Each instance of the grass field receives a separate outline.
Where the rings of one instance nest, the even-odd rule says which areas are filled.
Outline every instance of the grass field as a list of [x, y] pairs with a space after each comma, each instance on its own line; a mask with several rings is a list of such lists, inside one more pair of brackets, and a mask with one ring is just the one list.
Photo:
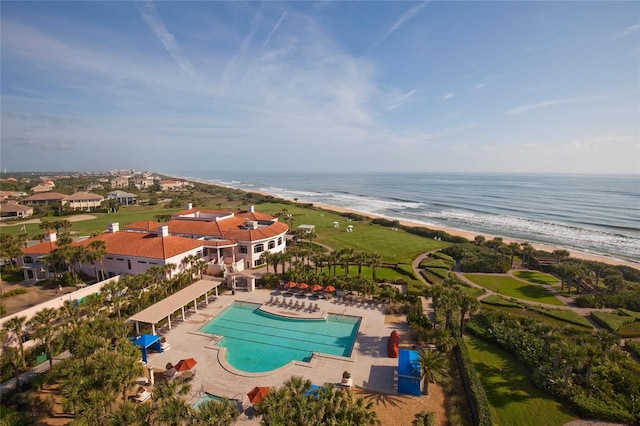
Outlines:
[[532, 385], [529, 379], [528, 369], [506, 352], [492, 345], [472, 336], [466, 336], [465, 340], [472, 360], [484, 387], [495, 419], [499, 425], [510, 426], [527, 425], [552, 426], [559, 426], [578, 418], [571, 411]]
[[495, 292], [508, 297], [513, 297], [519, 299], [554, 305], [563, 306], [564, 304], [551, 294], [544, 288], [534, 284], [528, 284], [506, 275], [465, 274], [464, 276], [475, 283]]
[[[302, 224], [315, 225], [317, 237], [314, 241], [318, 243], [327, 245], [335, 250], [348, 247], [367, 252], [377, 253], [382, 256], [382, 262], [391, 263], [405, 263], [410, 265], [414, 258], [424, 252], [436, 250], [446, 247], [448, 243], [418, 236], [401, 230], [394, 231], [390, 228], [359, 221], [348, 222], [346, 218], [335, 213], [315, 208], [305, 208], [301, 206], [275, 203], [265, 203], [255, 207], [258, 211], [274, 215], [284, 208], [296, 219], [292, 226], [293, 230]], [[353, 232], [346, 232], [347, 225], [353, 225]], [[333, 221], [339, 222], [339, 228], [334, 228]]]
[[550, 284], [548, 285], [556, 284], [560, 281], [557, 278], [549, 274], [537, 271], [523, 271], [516, 271], [512, 274], [517, 278], [536, 284]]

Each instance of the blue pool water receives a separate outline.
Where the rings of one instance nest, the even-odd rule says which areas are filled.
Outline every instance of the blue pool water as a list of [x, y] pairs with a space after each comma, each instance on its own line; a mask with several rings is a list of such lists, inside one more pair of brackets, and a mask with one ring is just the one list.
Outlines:
[[329, 315], [327, 319], [293, 319], [271, 315], [259, 310], [259, 305], [246, 303], [234, 303], [210, 322], [200, 329], [201, 332], [224, 336], [218, 344], [227, 349], [226, 356], [227, 362], [236, 369], [247, 372], [261, 372], [270, 371], [281, 367], [293, 360], [309, 362], [314, 352], [347, 357], [351, 355], [361, 318], [347, 316]]
[[222, 398], [218, 396], [210, 394], [205, 392], [194, 402], [193, 407], [194, 409], [198, 409], [200, 405], [207, 402], [212, 400], [217, 401], [222, 401]]

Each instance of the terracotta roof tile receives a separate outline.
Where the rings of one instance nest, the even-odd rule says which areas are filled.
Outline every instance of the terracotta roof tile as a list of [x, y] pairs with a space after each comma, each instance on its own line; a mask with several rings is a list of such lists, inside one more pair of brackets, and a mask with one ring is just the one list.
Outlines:
[[47, 192], [45, 193], [41, 193], [37, 194], [24, 198], [24, 201], [36, 201], [57, 200], [61, 200], [67, 197], [67, 195], [55, 192]]
[[107, 233], [96, 236], [76, 244], [87, 246], [94, 240], [101, 240], [105, 242], [106, 246], [106, 250], [109, 255], [117, 255], [163, 259], [171, 258], [187, 251], [202, 247], [204, 247], [204, 242], [188, 238], [173, 236], [159, 237], [154, 234], [150, 234], [135, 232], [118, 232], [114, 233]]

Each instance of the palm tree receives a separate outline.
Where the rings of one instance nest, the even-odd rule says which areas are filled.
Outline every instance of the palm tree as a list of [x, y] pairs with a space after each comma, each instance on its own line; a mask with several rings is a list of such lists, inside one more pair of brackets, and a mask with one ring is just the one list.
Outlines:
[[198, 425], [221, 426], [232, 425], [240, 415], [234, 403], [227, 398], [224, 398], [220, 401], [211, 400], [201, 404], [192, 414], [191, 424]]
[[474, 241], [476, 245], [481, 246], [485, 243], [486, 239], [485, 237], [481, 235], [477, 235], [476, 237], [475, 235]]
[[372, 270], [372, 278], [375, 282], [376, 280], [376, 272], [377, 268], [381, 266], [382, 261], [382, 257], [380, 254], [376, 253], [372, 253], [368, 255], [368, 260], [367, 258], [368, 263]]
[[513, 268], [513, 264], [515, 255], [520, 246], [520, 244], [516, 242], [512, 242], [508, 244], [508, 249], [509, 247], [511, 256], [510, 258], [510, 268]]
[[[6, 346], [2, 346], [2, 358], [5, 359], [6, 358], [13, 367], [16, 386], [16, 390], [20, 392], [20, 383], [19, 379], [20, 375], [20, 367], [24, 365], [24, 356], [18, 348], [14, 347]], [[7, 337], [8, 330], [4, 329], [0, 333], [0, 341], [4, 342]]]
[[34, 336], [42, 341], [46, 346], [46, 350], [49, 361], [50, 368], [53, 368], [53, 348], [52, 344], [54, 338], [60, 329], [54, 322], [57, 318], [57, 312], [53, 309], [49, 308], [45, 308], [37, 312], [31, 321], [35, 328]]
[[556, 256], [557, 262], [559, 264], [563, 262], [565, 260], [570, 257], [570, 252], [566, 250], [561, 249], [557, 249], [552, 252], [553, 255]]
[[422, 349], [424, 350], [419, 351], [420, 377], [423, 381], [423, 392], [425, 395], [429, 395], [429, 391], [428, 387], [430, 382], [436, 383], [440, 378], [446, 374], [447, 368], [447, 359], [441, 352]]
[[478, 310], [480, 305], [475, 296], [464, 294], [459, 297], [458, 304], [460, 311], [460, 323], [459, 330], [460, 336], [462, 338], [465, 324], [465, 317], [467, 313], [472, 314]]
[[533, 245], [532, 247], [531, 244], [527, 242], [523, 242], [521, 245], [523, 254], [523, 264], [527, 264], [526, 265], [528, 269], [530, 266], [530, 261], [534, 251]]
[[96, 239], [90, 242], [88, 246], [92, 254], [93, 262], [99, 261], [101, 274], [100, 278], [96, 273], [96, 278], [99, 281], [103, 281], [105, 278], [104, 262], [104, 258], [107, 254], [105, 241]]
[[16, 316], [11, 318], [4, 323], [3, 328], [8, 331], [13, 333], [15, 335], [18, 342], [19, 353], [21, 362], [20, 367], [26, 366], [23, 338], [24, 336], [24, 328], [27, 321], [27, 316]]

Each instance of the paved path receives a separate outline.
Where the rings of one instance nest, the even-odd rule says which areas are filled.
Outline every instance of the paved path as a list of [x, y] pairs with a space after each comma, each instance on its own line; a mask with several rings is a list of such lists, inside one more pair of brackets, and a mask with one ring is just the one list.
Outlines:
[[[24, 383], [30, 381], [34, 377], [38, 375], [42, 374], [49, 370], [50, 364], [48, 360], [26, 371], [19, 374], [20, 383]], [[12, 378], [4, 382], [0, 383], [0, 395], [4, 395], [16, 389], [16, 380], [14, 376]], [[66, 351], [53, 358], [53, 363], [54, 365], [64, 359], [69, 358], [72, 354], [68, 351]]]

